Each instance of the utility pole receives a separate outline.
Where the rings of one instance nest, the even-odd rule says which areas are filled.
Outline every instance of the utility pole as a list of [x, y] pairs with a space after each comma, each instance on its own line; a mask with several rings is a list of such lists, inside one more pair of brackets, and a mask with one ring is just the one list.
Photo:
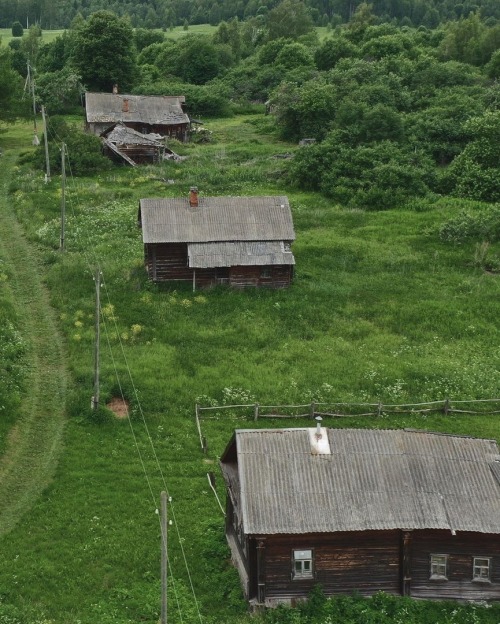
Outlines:
[[32, 69], [28, 59], [27, 66], [27, 84], [32, 97], [33, 118], [34, 122], [34, 134], [32, 143], [34, 146], [38, 146], [40, 142], [38, 138], [37, 124], [36, 117], [36, 106], [35, 93], [34, 78], [31, 73]]
[[65, 245], [65, 193], [66, 183], [65, 160], [65, 156], [66, 148], [65, 143], [62, 143], [61, 150], [61, 190], [62, 194], [61, 197], [61, 222], [60, 245], [60, 251], [64, 251]]
[[161, 514], [160, 518], [161, 530], [161, 618], [160, 620], [161, 624], [167, 624], [167, 493], [163, 490], [161, 493]]
[[44, 142], [45, 150], [46, 164], [46, 168], [45, 183], [50, 182], [50, 166], [48, 146], [47, 127], [45, 111], [45, 108], [42, 104], [41, 108], [42, 116], [44, 127]]
[[92, 399], [92, 409], [97, 410], [99, 406], [99, 395], [100, 391], [99, 384], [99, 371], [100, 349], [100, 298], [101, 276], [100, 271], [98, 267], [95, 278], [96, 294], [95, 323], [95, 337], [94, 360], [94, 393]]

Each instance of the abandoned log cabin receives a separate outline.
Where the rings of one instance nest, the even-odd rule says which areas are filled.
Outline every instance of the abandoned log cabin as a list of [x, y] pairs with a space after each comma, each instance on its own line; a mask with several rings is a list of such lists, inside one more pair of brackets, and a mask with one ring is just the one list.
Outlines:
[[143, 134], [125, 126], [120, 122], [112, 126], [101, 135], [105, 155], [118, 162], [124, 162], [133, 166], [144, 163], [156, 163], [160, 162], [165, 148], [159, 135], [153, 134]]
[[267, 605], [304, 599], [316, 584], [320, 584], [327, 595], [357, 592], [368, 596], [378, 591], [427, 599], [500, 600], [500, 456], [496, 441], [417, 431], [327, 429], [318, 424], [317, 428], [269, 430], [236, 430], [223, 455], [220, 463], [227, 489], [226, 535], [247, 597], [252, 604]]
[[184, 96], [148, 96], [113, 93], [95, 93], [87, 92], [85, 96], [85, 112], [86, 116], [85, 127], [87, 131], [97, 135], [100, 135], [114, 125], [120, 123], [143, 134], [154, 133], [183, 141], [187, 141], [190, 122], [188, 115], [183, 111], [182, 106], [185, 100]]
[[292, 280], [295, 261], [290, 246], [295, 237], [288, 199], [283, 196], [249, 197], [199, 197], [196, 187], [192, 187], [188, 198], [144, 199], [140, 200], [138, 217], [143, 236], [145, 261], [149, 277], [154, 281], [166, 281], [181, 280], [192, 282], [194, 288], [225, 284], [239, 288], [250, 286], [276, 288], [288, 287]]

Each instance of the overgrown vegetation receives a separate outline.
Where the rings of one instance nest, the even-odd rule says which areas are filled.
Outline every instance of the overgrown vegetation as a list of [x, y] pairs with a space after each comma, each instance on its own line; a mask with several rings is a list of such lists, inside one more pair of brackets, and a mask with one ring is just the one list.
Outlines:
[[[0, 545], [0, 616], [7, 624], [156, 622], [159, 608], [159, 558], [158, 493], [166, 488], [172, 497], [169, 544], [170, 622], [246, 622], [249, 618], [224, 539], [223, 519], [207, 480], [235, 427], [309, 425], [309, 421], [256, 422], [224, 411], [202, 421], [210, 452], [202, 456], [193, 417], [193, 404], [348, 402], [400, 402], [498, 397], [500, 389], [498, 338], [499, 161], [498, 18], [496, 5], [485, 2], [483, 14], [449, 2], [411, 4], [411, 16], [400, 13], [397, 25], [379, 17], [393, 8], [361, 4], [351, 17], [341, 2], [325, 8], [331, 36], [320, 42], [312, 26], [321, 17], [290, 0], [276, 6], [241, 5], [247, 20], [222, 22], [213, 35], [190, 37], [190, 25], [180, 38], [167, 31], [132, 30], [129, 22], [106, 12], [87, 18], [95, 5], [76, 1], [71, 8], [82, 11], [65, 34], [45, 45], [36, 26], [0, 51], [1, 119], [20, 115], [20, 92], [29, 59], [36, 67], [37, 99], [48, 107], [53, 177], [46, 185], [43, 179], [43, 148], [31, 150], [32, 128], [5, 128], [0, 146], [11, 154], [25, 152], [10, 174], [9, 205], [42, 255], [44, 275], [65, 341], [72, 378], [64, 452], [52, 484]], [[193, 184], [205, 195], [289, 195], [296, 231], [296, 281], [290, 290], [280, 292], [215, 290], [193, 293], [191, 284], [155, 285], [146, 280], [141, 239], [136, 223], [138, 200], [143, 197], [185, 196]], [[170, 145], [187, 160], [133, 169], [113, 166], [98, 153], [98, 140], [75, 129], [75, 118], [59, 121], [52, 113], [75, 113], [83, 88], [109, 89], [114, 82], [141, 94], [185, 94], [190, 115], [207, 117], [205, 141]], [[440, 624], [498, 621], [497, 608], [407, 602], [381, 595], [369, 600], [354, 596], [325, 601], [317, 591], [313, 600], [296, 610], [279, 609], [260, 617], [272, 624], [294, 620], [300, 623], [433, 622]], [[11, 403], [2, 434], [16, 421], [22, 383], [23, 344], [8, 288], [0, 301], [2, 332], [0, 391]], [[377, 418], [330, 422], [331, 426], [414, 427], [500, 439], [500, 426], [494, 417], [436, 415], [382, 415]], [[101, 303], [101, 408], [92, 413], [94, 328], [94, 274], [99, 266], [104, 276]], [[174, 15], [158, 2], [153, 12], [129, 10], [134, 25], [147, 27], [203, 19], [207, 8], [198, 3], [198, 18], [190, 4]], [[66, 250], [60, 253], [60, 142], [68, 144]], [[105, 404], [115, 396], [129, 403], [130, 419], [118, 420]], [[227, 7], [210, 3], [210, 22], [219, 23]], [[53, 3], [51, 18], [58, 23], [64, 3]], [[314, 145], [296, 146], [303, 137], [317, 140]], [[115, 44], [125, 62], [113, 63]], [[87, 54], [98, 38], [100, 55]], [[122, 2], [116, 13], [139, 6]], [[0, 279], [11, 279], [0, 263]]]
[[[312, 192], [298, 192], [286, 187], [283, 155], [294, 148], [267, 135], [269, 117], [262, 114], [211, 120], [211, 143], [175, 145], [187, 161], [135, 169], [118, 167], [91, 177], [68, 178], [67, 189], [66, 253], [58, 252], [60, 220], [60, 179], [44, 184], [43, 173], [24, 163], [14, 172], [9, 199], [31, 241], [40, 248], [46, 263], [45, 276], [65, 339], [73, 381], [64, 451], [53, 484], [2, 543], [0, 614], [29, 624], [48, 619], [58, 624], [71, 618], [83, 622], [156, 622], [159, 606], [159, 530], [156, 510], [158, 493], [167, 486], [176, 522], [169, 531], [171, 618], [193, 623], [199, 617], [184, 563], [185, 555], [201, 613], [206, 621], [246, 621], [246, 609], [224, 540], [222, 515], [206, 480], [235, 427], [309, 425], [308, 421], [253, 421], [225, 412], [202, 423], [210, 454], [202, 455], [193, 416], [194, 404], [257, 402], [264, 404], [328, 401], [396, 401], [498, 397], [500, 362], [496, 345], [498, 309], [497, 278], [475, 263], [475, 240], [456, 245], [440, 240], [439, 231], [461, 209], [472, 211], [488, 206], [463, 200], [416, 200], [411, 210], [362, 211], [340, 207]], [[277, 292], [214, 290], [193, 293], [191, 285], [157, 286], [146, 281], [140, 232], [135, 224], [139, 197], [183, 196], [194, 183], [203, 195], [289, 194], [298, 237], [294, 247], [297, 263], [296, 281], [290, 290]], [[498, 420], [486, 416], [407, 415], [329, 422], [333, 426], [417, 427], [500, 439]], [[98, 263], [103, 273], [101, 391], [103, 406], [96, 420], [89, 409], [93, 378], [94, 272]], [[130, 403], [131, 421], [117, 420], [105, 406], [109, 398], [123, 395]], [[365, 623], [370, 601], [344, 599], [353, 622]], [[449, 622], [454, 609], [429, 605], [437, 623]], [[491, 610], [474, 608], [477, 621], [489, 622]], [[405, 602], [390, 608], [403, 614]], [[221, 479], [217, 481], [219, 496], [224, 497]], [[495, 255], [497, 243], [492, 241], [490, 253]], [[23, 141], [31, 142], [28, 128]]]

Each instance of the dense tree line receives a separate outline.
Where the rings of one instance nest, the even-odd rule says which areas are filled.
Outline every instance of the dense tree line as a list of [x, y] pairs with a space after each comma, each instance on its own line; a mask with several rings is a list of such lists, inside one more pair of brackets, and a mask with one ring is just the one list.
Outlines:
[[[79, 13], [85, 18], [100, 10], [112, 11], [119, 16], [129, 16], [133, 27], [156, 28], [167, 28], [187, 22], [191, 24], [209, 23], [214, 25], [237, 17], [241, 21], [250, 17], [263, 16], [278, 4], [277, 0], [52, 0], [0, 0], [0, 27], [10, 27], [16, 20], [27, 27], [36, 22], [44, 28], [67, 28]], [[479, 9], [484, 19], [500, 20], [500, 3], [495, 0], [373, 0], [373, 13], [380, 22], [393, 21], [399, 25], [435, 27], [441, 22], [460, 19]], [[338, 24], [349, 22], [362, 0], [305, 0], [305, 4], [310, 10], [310, 14], [316, 25]]]
[[286, 140], [315, 139], [315, 145], [299, 150], [287, 168], [288, 183], [321, 192], [344, 205], [378, 209], [409, 204], [416, 198], [450, 194], [483, 201], [500, 201], [499, 171], [500, 155], [500, 25], [483, 19], [479, 11], [435, 28], [400, 26], [390, 23], [379, 23], [371, 5], [362, 3], [346, 25], [339, 25], [320, 43], [309, 11], [300, 0], [283, 0], [263, 16], [221, 23], [213, 36], [186, 35], [176, 41], [160, 30], [133, 29], [129, 20], [104, 11], [74, 20], [71, 28], [50, 44], [40, 45], [39, 29], [32, 27], [20, 38], [13, 39], [1, 55], [9, 62], [0, 78], [13, 87], [5, 93], [14, 94], [26, 72], [27, 59], [36, 69], [36, 98], [53, 114], [64, 113], [81, 106], [80, 96], [84, 90], [110, 91], [116, 82], [122, 91], [147, 94], [185, 93], [188, 113], [195, 116], [230, 114], [233, 107], [267, 101], [273, 121], [272, 130]]

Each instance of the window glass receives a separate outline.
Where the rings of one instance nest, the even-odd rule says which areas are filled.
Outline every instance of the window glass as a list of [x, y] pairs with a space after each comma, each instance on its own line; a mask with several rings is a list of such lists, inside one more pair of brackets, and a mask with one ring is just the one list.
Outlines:
[[430, 575], [431, 579], [447, 579], [447, 562], [448, 556], [446, 555], [436, 554], [431, 556], [431, 564]]
[[294, 569], [293, 577], [294, 579], [307, 578], [313, 578], [313, 573], [312, 550], [294, 550], [293, 553], [293, 571]]
[[485, 558], [475, 557], [473, 564], [473, 580], [477, 580], [490, 581], [490, 558]]

